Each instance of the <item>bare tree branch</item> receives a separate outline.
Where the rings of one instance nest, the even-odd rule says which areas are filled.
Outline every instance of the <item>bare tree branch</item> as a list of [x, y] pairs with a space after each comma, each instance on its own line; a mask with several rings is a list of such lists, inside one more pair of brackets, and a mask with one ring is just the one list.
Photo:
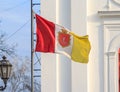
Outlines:
[[1, 31], [0, 36], [0, 56], [1, 56], [5, 54], [10, 55], [8, 56], [12, 56], [16, 55], [15, 51], [15, 47], [18, 45], [11, 45], [13, 46], [8, 45], [5, 41], [5, 33], [2, 33]]

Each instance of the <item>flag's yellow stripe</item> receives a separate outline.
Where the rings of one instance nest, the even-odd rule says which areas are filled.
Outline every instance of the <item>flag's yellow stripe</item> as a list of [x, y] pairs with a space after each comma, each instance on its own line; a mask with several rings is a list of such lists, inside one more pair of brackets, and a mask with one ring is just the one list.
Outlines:
[[91, 48], [90, 43], [88, 39], [88, 35], [84, 36], [79, 36], [71, 32], [70, 33], [72, 36], [73, 34], [73, 44], [71, 56], [71, 59], [77, 62], [84, 63], [88, 63], [89, 59], [88, 61], [89, 57], [89, 53]]

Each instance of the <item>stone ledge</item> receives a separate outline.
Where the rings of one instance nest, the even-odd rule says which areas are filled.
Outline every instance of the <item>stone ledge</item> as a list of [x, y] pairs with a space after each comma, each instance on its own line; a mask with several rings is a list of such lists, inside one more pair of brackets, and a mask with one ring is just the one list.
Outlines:
[[120, 17], [120, 11], [98, 11], [98, 15], [101, 17]]

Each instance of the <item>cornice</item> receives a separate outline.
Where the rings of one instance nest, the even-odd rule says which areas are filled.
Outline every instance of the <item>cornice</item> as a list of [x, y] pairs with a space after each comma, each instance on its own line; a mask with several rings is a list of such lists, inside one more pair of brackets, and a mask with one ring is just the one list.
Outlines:
[[106, 55], [110, 56], [114, 56], [115, 55], [115, 51], [111, 52], [106, 52]]
[[120, 11], [98, 11], [98, 15], [101, 17], [120, 17]]
[[112, 0], [118, 4], [120, 4], [120, 0]]

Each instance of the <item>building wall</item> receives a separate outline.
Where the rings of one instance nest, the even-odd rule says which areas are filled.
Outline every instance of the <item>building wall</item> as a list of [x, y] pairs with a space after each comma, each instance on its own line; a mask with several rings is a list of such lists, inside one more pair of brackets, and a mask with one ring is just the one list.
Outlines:
[[[117, 62], [117, 57], [116, 53], [120, 45], [118, 44], [118, 40], [120, 40], [119, 33], [120, 35], [120, 11], [119, 13], [120, 5], [120, 1], [118, 0], [66, 0], [41, 0], [41, 15], [45, 18], [69, 29], [79, 35], [84, 35], [88, 34], [91, 44], [91, 50], [88, 64], [84, 64], [72, 62], [67, 58], [63, 56], [59, 55], [51, 54], [43, 54], [41, 55], [42, 61], [41, 59], [42, 67], [42, 74], [41, 72], [42, 77], [41, 80], [42, 92], [118, 92], [118, 85], [117, 81], [118, 81], [117, 75], [118, 77]], [[98, 13], [98, 11], [108, 11], [106, 12], [102, 12]], [[110, 51], [107, 50], [109, 46], [110, 45]], [[111, 46], [110, 43], [113, 39], [112, 45]], [[114, 61], [116, 62], [111, 62]]]
[[98, 11], [102, 10], [106, 10], [106, 4], [107, 0], [88, 0], [87, 5], [87, 33], [89, 34], [89, 38], [91, 43], [92, 48], [91, 49], [90, 56], [90, 60], [88, 64], [88, 85], [89, 85], [88, 89], [89, 91], [87, 92], [104, 92], [104, 62], [103, 55], [104, 51], [103, 53], [104, 48], [103, 46], [103, 42], [104, 38], [103, 40], [104, 35], [103, 34], [101, 20], [98, 14]]
[[[87, 31], [90, 37], [90, 39], [92, 47], [90, 55], [90, 61], [88, 64], [88, 89], [89, 91], [87, 92], [118, 92], [118, 77], [117, 79], [118, 73], [118, 64], [117, 66], [118, 58], [116, 52], [118, 52], [119, 44], [117, 41], [115, 41], [114, 37], [116, 37], [120, 32], [120, 29], [116, 26], [119, 26], [120, 20], [119, 10], [120, 8], [119, 6], [120, 2], [118, 2], [114, 0], [92, 0], [88, 0], [87, 5]], [[104, 12], [102, 16], [100, 16], [98, 12], [99, 11], [108, 11], [108, 15], [107, 16]], [[114, 45], [110, 45], [110, 42], [113, 40]], [[108, 50], [109, 47], [113, 49], [112, 50]], [[115, 11], [117, 11], [117, 13], [113, 12]], [[116, 38], [120, 40], [118, 35], [118, 38]], [[118, 12], [118, 17], [117, 15]], [[113, 53], [115, 54], [110, 54]], [[112, 12], [110, 12], [111, 10]]]

